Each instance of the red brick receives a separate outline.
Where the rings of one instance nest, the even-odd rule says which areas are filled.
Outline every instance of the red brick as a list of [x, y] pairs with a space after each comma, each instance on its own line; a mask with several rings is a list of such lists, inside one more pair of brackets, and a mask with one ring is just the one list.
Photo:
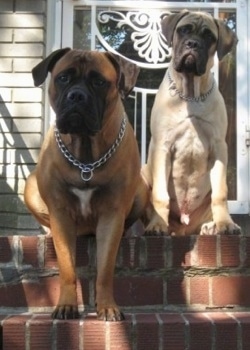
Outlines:
[[27, 305], [26, 295], [25, 295], [22, 283], [18, 283], [16, 284], [6, 285], [0, 287], [0, 296], [1, 306], [4, 307], [26, 307]]
[[244, 266], [245, 266], [249, 267], [250, 265], [250, 237], [248, 236], [246, 236], [244, 237], [245, 241], [245, 255], [246, 257], [244, 262]]
[[104, 350], [105, 348], [105, 322], [96, 319], [96, 315], [89, 315], [84, 319], [83, 330], [83, 346], [84, 350]]
[[51, 349], [52, 347], [52, 333], [53, 329], [52, 326], [52, 320], [50, 315], [35, 315], [29, 324], [30, 336], [30, 349], [45, 350]]
[[236, 267], [240, 265], [240, 251], [239, 246], [240, 240], [239, 236], [223, 235], [221, 235], [220, 238], [221, 242], [220, 246], [221, 258], [221, 262], [222, 266], [229, 267]]
[[170, 304], [186, 304], [187, 300], [187, 293], [186, 289], [187, 285], [187, 281], [184, 278], [180, 277], [175, 277], [177, 278], [172, 278], [167, 280], [167, 303]]
[[163, 303], [163, 281], [161, 277], [151, 276], [135, 276], [133, 277], [115, 277], [114, 285], [114, 289], [115, 299], [118, 305], [125, 306], [156, 305]]
[[186, 267], [191, 266], [191, 262], [190, 260], [192, 247], [191, 246], [191, 237], [189, 236], [184, 236], [180, 237], [172, 237], [172, 257], [173, 255], [172, 266], [175, 267], [179, 267], [181, 266]]
[[232, 313], [232, 316], [234, 316], [240, 324], [241, 330], [241, 334], [242, 350], [249, 350], [250, 338], [250, 313], [248, 312], [236, 312]]
[[184, 314], [185, 318], [189, 323], [189, 350], [196, 350], [200, 349], [205, 350], [211, 350], [212, 348], [212, 324], [204, 314], [199, 312], [195, 312], [197, 313], [186, 313]]
[[[209, 350], [213, 348], [217, 350], [238, 350], [238, 344], [242, 344], [241, 350], [248, 350], [250, 338], [250, 312], [234, 312], [228, 313], [216, 311], [218, 312], [202, 312], [173, 313], [169, 312], [156, 314], [148, 313], [142, 313], [126, 316], [126, 320], [122, 322], [108, 322], [98, 321], [95, 314], [88, 315], [82, 321], [74, 320], [52, 321], [49, 314], [12, 316], [7, 318], [2, 315], [3, 341], [2, 349], [7, 350], [24, 350], [29, 341], [29, 348], [34, 350], [51, 349], [55, 341], [57, 350], [69, 349], [74, 350], [81, 350], [79, 344], [83, 343], [84, 350], [104, 350], [107, 346], [111, 350], [151, 349], [178, 350], [188, 349], [193, 350]], [[242, 334], [241, 340], [236, 338]]]
[[45, 267], [58, 267], [57, 259], [52, 237], [48, 237], [46, 238], [45, 249]]
[[250, 286], [250, 276], [219, 276], [211, 278], [212, 282], [212, 301], [213, 305], [222, 306], [229, 305], [250, 306], [250, 292], [249, 294]]
[[190, 303], [193, 304], [204, 304], [208, 305], [209, 303], [209, 277], [191, 277], [190, 280]]
[[39, 266], [38, 255], [38, 249], [39, 237], [35, 236], [24, 236], [20, 238], [20, 239], [23, 251], [23, 264], [29, 264], [33, 266], [33, 267], [37, 267]]
[[57, 345], [56, 350], [64, 350], [67, 348], [67, 344], [70, 344], [70, 350], [79, 350], [79, 337], [80, 333], [79, 320], [58, 320], [56, 323], [56, 341]]
[[159, 324], [158, 322], [155, 314], [137, 314], [136, 317], [136, 345], [137, 343], [136, 349], [138, 350], [153, 349], [159, 349]]
[[139, 267], [140, 263], [140, 245], [141, 239], [139, 238], [123, 238], [121, 242], [119, 254], [123, 255], [122, 256], [121, 267], [125, 267], [134, 268]]
[[[181, 350], [186, 349], [185, 330], [185, 326], [183, 318], [178, 314], [172, 313], [168, 313], [164, 314], [159, 315], [162, 322], [162, 333], [161, 331], [162, 337], [162, 341], [163, 343], [162, 348], [165, 350]], [[157, 348], [151, 348], [154, 349], [159, 349]], [[147, 349], [146, 346], [145, 349]]]
[[12, 259], [12, 252], [11, 248], [12, 242], [13, 241], [12, 237], [0, 237], [0, 263], [6, 263], [11, 261]]
[[196, 245], [197, 245], [195, 250], [193, 253], [194, 255], [196, 250], [196, 252], [197, 256], [193, 258], [195, 260], [197, 265], [199, 266], [206, 267], [216, 267], [217, 265], [217, 236], [197, 236]]
[[[165, 236], [164, 238], [165, 244], [165, 267], [168, 268], [172, 268], [173, 266], [173, 256], [172, 251], [173, 253], [172, 241], [173, 237], [169, 236]], [[190, 253], [187, 253], [187, 259], [189, 259], [189, 257]]]
[[60, 288], [59, 279], [58, 275], [50, 278], [44, 278], [37, 282], [32, 283], [30, 282], [23, 283], [23, 286], [27, 304], [31, 307], [35, 307], [54, 306], [56, 305], [59, 298]]
[[147, 257], [146, 268], [150, 269], [154, 269], [163, 268], [165, 267], [165, 256], [164, 258], [165, 252], [165, 241], [164, 237], [160, 236], [159, 237], [155, 236], [157, 237], [147, 237], [146, 241], [147, 249]]
[[[32, 281], [19, 282], [15, 284], [8, 285], [0, 287], [0, 299], [2, 307], [48, 307], [55, 306], [58, 301], [60, 291], [59, 276], [53, 276], [55, 277], [41, 278], [40, 280]], [[79, 305], [83, 303], [82, 296], [82, 288], [79, 280], [77, 286], [78, 301]], [[88, 281], [84, 279], [85, 297], [85, 303], [89, 303], [89, 290]]]
[[[76, 267], [82, 266], [86, 266], [89, 264], [88, 247], [90, 238], [91, 240], [90, 236], [79, 236], [78, 238], [77, 236], [76, 249]], [[45, 258], [45, 267], [57, 267], [58, 265], [56, 253], [54, 246], [53, 239], [52, 237], [47, 237], [46, 241]]]
[[[52, 306], [56, 306], [59, 298], [60, 290], [60, 279], [58, 275], [53, 277], [43, 278], [39, 282], [35, 283], [23, 283], [24, 293], [25, 291], [26, 298], [28, 305], [34, 307]], [[82, 297], [82, 289], [81, 285], [79, 281], [77, 281], [78, 304], [83, 304]], [[86, 292], [88, 289], [88, 285], [86, 285]], [[88, 293], [86, 293], [87, 297], [88, 299]]]
[[6, 350], [22, 350], [26, 349], [26, 341], [25, 337], [26, 331], [26, 321], [30, 319], [32, 317], [29, 315], [25, 316], [23, 315], [21, 316], [17, 315], [15, 316], [11, 316], [5, 320], [3, 322], [3, 349]]
[[216, 333], [215, 346], [216, 350], [236, 350], [238, 345], [237, 340], [237, 323], [235, 320], [225, 313], [221, 312], [211, 312], [210, 314], [209, 312], [209, 317], [213, 320], [215, 327], [215, 335]]
[[132, 334], [131, 330], [132, 324], [131, 316], [130, 315], [126, 315], [126, 319], [124, 321], [120, 322], [106, 322], [106, 335], [108, 331], [109, 336], [110, 350], [118, 350], [116, 349], [125, 350], [131, 350], [132, 348]]

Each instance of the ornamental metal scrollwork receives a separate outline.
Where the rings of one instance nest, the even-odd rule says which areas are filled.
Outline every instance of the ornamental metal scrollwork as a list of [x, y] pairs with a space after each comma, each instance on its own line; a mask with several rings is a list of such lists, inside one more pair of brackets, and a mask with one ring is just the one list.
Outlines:
[[[132, 39], [134, 50], [138, 52], [139, 57], [143, 58], [148, 64], [154, 65], [166, 62], [166, 59], [170, 58], [170, 50], [162, 33], [160, 24], [161, 20], [164, 16], [169, 15], [169, 12], [161, 12], [153, 9], [150, 13], [134, 11], [126, 12], [110, 11], [103, 11], [98, 14], [98, 22], [105, 24], [111, 21], [117, 22], [117, 27], [121, 28], [125, 26], [132, 28], [131, 41]], [[102, 44], [105, 45], [105, 44], [102, 40]]]

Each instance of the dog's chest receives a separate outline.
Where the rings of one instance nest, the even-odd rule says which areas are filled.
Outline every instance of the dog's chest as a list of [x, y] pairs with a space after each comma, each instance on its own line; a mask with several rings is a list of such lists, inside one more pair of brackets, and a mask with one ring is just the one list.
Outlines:
[[91, 207], [91, 200], [93, 196], [95, 189], [79, 190], [81, 189], [76, 188], [72, 188], [71, 190], [73, 194], [77, 197], [79, 201], [80, 209], [82, 216], [86, 218], [87, 217], [92, 214]]
[[176, 131], [175, 137], [172, 144], [172, 151], [174, 158], [177, 162], [179, 167], [184, 167], [192, 165], [192, 168], [196, 169], [199, 168], [207, 167], [207, 160], [211, 151], [212, 132], [208, 132], [208, 130], [204, 130], [204, 123], [200, 122], [194, 122], [194, 118], [190, 118], [185, 121], [180, 129], [176, 128], [175, 133]]

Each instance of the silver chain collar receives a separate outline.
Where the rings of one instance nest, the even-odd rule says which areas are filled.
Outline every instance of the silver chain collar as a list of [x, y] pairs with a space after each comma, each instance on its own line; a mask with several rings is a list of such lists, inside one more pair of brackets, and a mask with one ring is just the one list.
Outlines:
[[122, 121], [120, 130], [117, 138], [114, 143], [110, 148], [101, 158], [96, 161], [92, 163], [86, 164], [82, 163], [75, 158], [68, 150], [64, 144], [61, 138], [59, 131], [55, 125], [55, 127], [54, 132], [56, 141], [60, 150], [66, 159], [75, 166], [79, 168], [81, 172], [81, 177], [83, 181], [87, 182], [91, 180], [94, 174], [93, 174], [95, 169], [106, 163], [116, 150], [120, 144], [124, 136], [126, 128], [126, 117], [124, 117]]
[[170, 84], [170, 88], [175, 90], [177, 94], [178, 94], [180, 98], [186, 101], [191, 102], [197, 102], [201, 101], [204, 102], [211, 93], [213, 91], [215, 83], [215, 81], [213, 78], [213, 82], [211, 87], [205, 94], [201, 95], [198, 97], [190, 97], [183, 95], [181, 91], [179, 91], [176, 87], [176, 85], [170, 75], [169, 71], [168, 69], [167, 73]]

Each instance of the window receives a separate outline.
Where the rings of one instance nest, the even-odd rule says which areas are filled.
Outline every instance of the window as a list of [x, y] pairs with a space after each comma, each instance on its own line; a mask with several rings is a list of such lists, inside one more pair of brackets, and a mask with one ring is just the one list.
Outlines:
[[[209, 12], [216, 18], [224, 20], [230, 28], [236, 31], [239, 40], [236, 50], [225, 57], [220, 63], [216, 61], [213, 70], [220, 89], [225, 100], [228, 114], [228, 132], [227, 137], [229, 157], [228, 169], [229, 209], [232, 214], [241, 214], [249, 212], [248, 166], [248, 154], [247, 139], [250, 134], [248, 130], [248, 104], [249, 88], [248, 84], [247, 29], [247, 15], [249, 11], [247, 0], [195, 1], [143, 1], [143, 9], [141, 1], [82, 1], [65, 0], [61, 3], [60, 11], [56, 10], [57, 18], [55, 25], [55, 42], [57, 46], [87, 49], [109, 50], [120, 54], [140, 65], [140, 74], [135, 88], [126, 103], [126, 109], [139, 143], [142, 163], [146, 162], [148, 145], [150, 138], [150, 132], [149, 128], [150, 114], [155, 95], [171, 57], [171, 52], [160, 32], [160, 21], [162, 17], [170, 12], [179, 11], [184, 8]], [[58, 28], [62, 28], [60, 39], [57, 32]]]

